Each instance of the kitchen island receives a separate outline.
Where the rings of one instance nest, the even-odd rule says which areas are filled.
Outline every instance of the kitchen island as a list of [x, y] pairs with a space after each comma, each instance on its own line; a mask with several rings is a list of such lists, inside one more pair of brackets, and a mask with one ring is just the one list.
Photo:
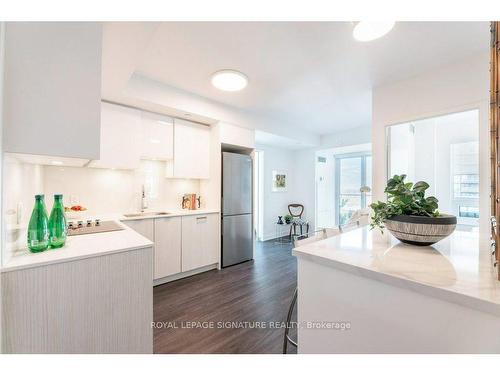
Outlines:
[[363, 227], [337, 236], [302, 246], [292, 250], [298, 261], [298, 331], [299, 353], [500, 353], [500, 283], [496, 278], [488, 244], [480, 242], [477, 233], [456, 231], [449, 237], [430, 247], [420, 247], [401, 243], [389, 234]]

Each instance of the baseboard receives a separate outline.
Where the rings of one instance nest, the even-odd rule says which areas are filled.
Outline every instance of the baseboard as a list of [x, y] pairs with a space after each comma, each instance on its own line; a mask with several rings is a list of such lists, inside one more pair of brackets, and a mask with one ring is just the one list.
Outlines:
[[192, 270], [164, 277], [165, 278], [155, 279], [153, 282], [153, 286], [156, 286], [173, 281], [187, 277], [214, 269], [218, 269], [220, 264], [216, 263], [214, 264], [205, 266]]

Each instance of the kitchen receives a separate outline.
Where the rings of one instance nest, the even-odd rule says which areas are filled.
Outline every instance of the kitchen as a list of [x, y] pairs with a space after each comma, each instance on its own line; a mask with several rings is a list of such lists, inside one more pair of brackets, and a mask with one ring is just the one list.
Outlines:
[[[499, 342], [488, 330], [498, 326], [499, 291], [491, 242], [489, 147], [481, 147], [488, 143], [489, 22], [387, 22], [384, 34], [365, 41], [358, 33], [367, 22], [288, 23], [118, 22], [5, 22], [3, 28], [2, 250], [1, 255], [2, 309], [2, 352], [10, 353], [347, 353], [498, 352]], [[438, 217], [437, 200], [447, 210], [440, 192], [470, 195], [456, 209], [470, 222], [432, 248], [411, 247], [366, 226], [391, 217], [369, 218], [385, 204], [391, 157], [402, 162], [397, 174], [428, 172], [411, 194], [423, 199], [420, 189], [440, 173], [442, 185], [430, 196], [428, 218]], [[418, 120], [465, 112], [463, 124], [474, 137], [446, 142], [441, 148], [424, 136], [429, 153], [416, 146]], [[391, 155], [389, 127], [404, 124], [411, 148], [394, 136], [397, 154]], [[429, 35], [443, 43], [425, 45], [425, 54], [407, 46], [408, 37], [423, 45]], [[436, 173], [430, 161], [454, 158], [457, 166]], [[459, 323], [448, 323], [448, 317], [469, 315], [472, 329], [460, 330]], [[431, 129], [435, 137], [450, 132], [437, 120]], [[405, 63], [393, 58], [402, 49], [409, 55]], [[462, 332], [482, 342], [459, 339]], [[319, 224], [320, 210], [331, 222]], [[399, 306], [398, 317], [392, 317], [393, 306]], [[319, 241], [301, 246], [299, 241]]]
[[[249, 130], [185, 112], [182, 118], [171, 116], [172, 110], [151, 103], [140, 106], [122, 99], [122, 104], [101, 99], [101, 77], [102, 25], [98, 23], [42, 23], [7, 24], [5, 72], [6, 124], [17, 124], [4, 128], [4, 178], [5, 236], [2, 254], [2, 279], [5, 289], [3, 349], [7, 352], [152, 352], [153, 286], [252, 259], [253, 255], [252, 224], [251, 168], [254, 134]], [[26, 238], [34, 197], [42, 194], [49, 214], [53, 195], [62, 194], [69, 228], [65, 247], [32, 254], [26, 248]], [[55, 316], [48, 313], [46, 327], [52, 334], [51, 346], [46, 346], [45, 340], [32, 331], [32, 325], [18, 325], [23, 321], [39, 321], [39, 309], [45, 310], [48, 305], [68, 312], [57, 317], [59, 324], [71, 326], [75, 321], [73, 308], [80, 310], [79, 325], [71, 330], [71, 345], [64, 338], [69, 332], [51, 330]], [[56, 282], [69, 286], [65, 298], [48, 294], [28, 312], [16, 300], [25, 299], [46, 274], [67, 278]], [[85, 297], [73, 294], [75, 289], [86, 289], [91, 279], [121, 293], [98, 297], [101, 287], [89, 288]], [[221, 225], [221, 208], [223, 164], [231, 175], [224, 186], [227, 228]], [[93, 311], [100, 311], [109, 317], [96, 322], [89, 318], [89, 303]], [[131, 332], [116, 332], [113, 327], [118, 323], [135, 327]], [[221, 229], [226, 229], [227, 251], [222, 253]], [[237, 184], [238, 163], [247, 163], [240, 177], [243, 185]], [[90, 336], [82, 327], [95, 329], [110, 326]], [[73, 87], [80, 87], [68, 103], [67, 94]], [[32, 126], [34, 113], [37, 123], [51, 124], [40, 128]], [[112, 315], [106, 313], [106, 303], [115, 305]], [[15, 281], [26, 277], [31, 281], [19, 284]], [[49, 283], [42, 290], [52, 290], [56, 286]], [[118, 263], [133, 261], [123, 269]], [[236, 205], [231, 211], [231, 192]], [[74, 41], [82, 41], [78, 48], [73, 48]], [[91, 263], [93, 271], [90, 275], [85, 276]], [[132, 270], [138, 279], [129, 278]]]

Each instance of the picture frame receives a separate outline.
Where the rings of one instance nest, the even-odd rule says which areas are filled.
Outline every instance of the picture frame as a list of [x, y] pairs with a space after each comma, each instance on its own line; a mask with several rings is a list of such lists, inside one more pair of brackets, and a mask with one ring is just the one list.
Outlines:
[[286, 192], [287, 190], [287, 171], [273, 170], [272, 173], [272, 192]]

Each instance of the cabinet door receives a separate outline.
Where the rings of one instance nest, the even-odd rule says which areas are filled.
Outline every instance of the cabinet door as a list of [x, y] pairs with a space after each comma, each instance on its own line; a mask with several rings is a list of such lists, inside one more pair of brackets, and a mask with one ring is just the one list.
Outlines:
[[140, 159], [140, 128], [141, 112], [134, 109], [102, 102], [101, 121], [100, 159], [91, 162], [89, 166], [103, 168], [130, 169], [135, 169], [139, 167]]
[[4, 92], [2, 97], [4, 101], [3, 136], [3, 151], [8, 152], [86, 159], [99, 159], [99, 144], [101, 81], [102, 24], [93, 22], [7, 22], [5, 29]]
[[173, 159], [173, 119], [169, 117], [142, 111], [141, 124], [142, 145], [140, 151], [142, 159], [157, 160], [169, 160]]
[[155, 219], [155, 223], [154, 274], [154, 278], [157, 279], [181, 272], [181, 236], [182, 232], [181, 227], [182, 224], [181, 217], [174, 217], [172, 218], [161, 218]]
[[151, 241], [155, 241], [154, 234], [154, 226], [153, 219], [139, 219], [137, 220], [129, 220], [123, 221], [123, 223]]
[[203, 125], [179, 119], [175, 119], [174, 124], [174, 154], [173, 165], [167, 166], [167, 177], [182, 178], [208, 179], [210, 175], [210, 127]]
[[195, 215], [182, 217], [182, 272], [213, 264], [218, 263], [220, 258], [219, 233], [219, 225], [218, 214], [209, 214], [205, 215]]

